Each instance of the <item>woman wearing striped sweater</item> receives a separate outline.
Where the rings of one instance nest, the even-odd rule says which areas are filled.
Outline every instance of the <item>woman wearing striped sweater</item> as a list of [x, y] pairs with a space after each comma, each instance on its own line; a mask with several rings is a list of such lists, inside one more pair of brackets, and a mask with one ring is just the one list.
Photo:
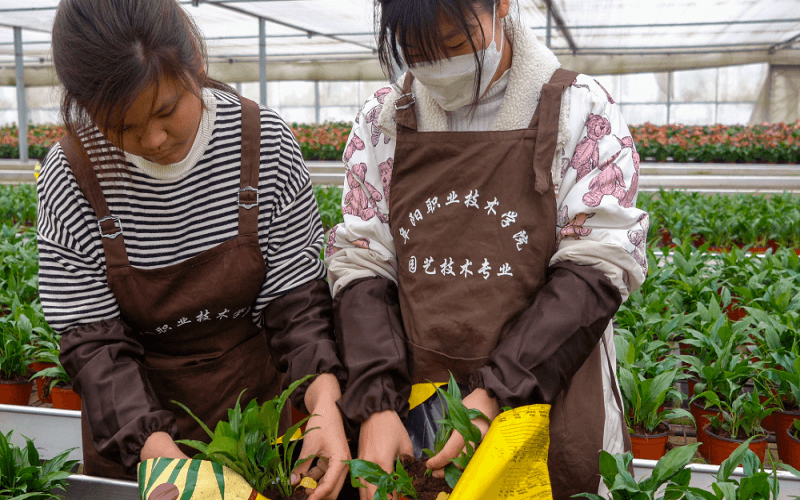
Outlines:
[[[330, 468], [310, 499], [335, 498], [347, 474], [342, 461], [350, 457], [337, 404], [343, 371], [336, 354], [324, 264], [318, 259], [324, 237], [307, 173], [297, 144], [286, 124], [272, 111], [236, 95], [229, 87], [206, 76], [204, 43], [195, 25], [175, 0], [61, 0], [52, 30], [55, 68], [64, 88], [63, 117], [70, 133], [48, 154], [38, 182], [39, 208], [40, 293], [47, 320], [63, 336], [61, 360], [82, 398], [85, 472], [110, 477], [130, 477], [137, 462], [154, 457], [186, 457], [176, 438], [203, 439], [202, 430], [170, 400], [182, 401], [213, 429], [244, 388], [243, 403], [271, 398], [281, 391], [281, 371], [286, 385], [308, 374], [318, 374], [294, 393], [294, 405], [313, 414], [301, 454], [330, 459]], [[296, 472], [307, 472], [308, 460]]]

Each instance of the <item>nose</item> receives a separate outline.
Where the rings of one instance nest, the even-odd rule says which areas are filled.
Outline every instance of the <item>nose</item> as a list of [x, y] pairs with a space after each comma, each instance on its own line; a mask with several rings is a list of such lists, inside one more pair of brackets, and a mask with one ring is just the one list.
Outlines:
[[140, 140], [141, 145], [145, 150], [156, 151], [167, 140], [167, 133], [163, 126], [159, 122], [158, 120], [151, 120]]

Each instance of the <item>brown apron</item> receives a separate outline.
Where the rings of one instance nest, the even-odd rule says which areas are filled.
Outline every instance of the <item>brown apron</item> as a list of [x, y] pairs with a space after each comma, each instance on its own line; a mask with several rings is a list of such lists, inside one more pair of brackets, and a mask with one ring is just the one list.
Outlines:
[[[399, 298], [407, 341], [412, 382], [447, 381], [450, 370], [459, 382], [467, 384], [470, 374], [485, 365], [494, 349], [532, 302], [545, 281], [548, 264], [556, 248], [557, 207], [551, 171], [556, 145], [562, 94], [578, 74], [559, 69], [543, 88], [541, 100], [527, 129], [481, 132], [418, 132], [411, 88], [412, 74], [407, 74], [401, 99], [396, 103], [398, 131], [392, 179], [390, 221], [398, 259]], [[551, 408], [549, 467], [554, 498], [567, 498], [573, 493], [596, 492], [599, 484], [598, 456], [602, 446], [605, 414], [599, 344]]]
[[[98, 217], [106, 260], [108, 283], [117, 300], [126, 331], [145, 348], [144, 364], [148, 379], [162, 407], [175, 415], [181, 439], [208, 441], [208, 436], [187, 413], [170, 401], [175, 400], [187, 406], [213, 430], [219, 420], [227, 418], [227, 409], [233, 407], [241, 391], [247, 389], [242, 398], [243, 407], [251, 400], [265, 401], [280, 393], [281, 376], [272, 363], [267, 339], [263, 330], [254, 324], [251, 313], [253, 305], [263, 285], [266, 269], [258, 238], [258, 189], [260, 158], [260, 110], [254, 102], [242, 98], [242, 141], [238, 236], [178, 264], [154, 269], [133, 268], [129, 263], [124, 242], [124, 223], [110, 214], [98, 180], [85, 149], [74, 140], [61, 142], [80, 187]], [[85, 474], [119, 478], [130, 477], [119, 464], [100, 457], [94, 447], [88, 423], [90, 419], [102, 419], [102, 415], [88, 415], [85, 406], [82, 415], [84, 466]], [[197, 451], [181, 445], [184, 452], [191, 456]], [[287, 428], [287, 409], [282, 417], [283, 429]]]

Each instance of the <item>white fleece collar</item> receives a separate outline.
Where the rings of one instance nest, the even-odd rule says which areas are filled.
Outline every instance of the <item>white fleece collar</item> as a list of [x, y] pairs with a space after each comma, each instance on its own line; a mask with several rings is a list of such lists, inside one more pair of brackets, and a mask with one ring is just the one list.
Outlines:
[[[552, 75], [560, 65], [555, 55], [546, 47], [540, 44], [530, 29], [515, 30], [507, 28], [507, 34], [513, 42], [513, 51], [508, 88], [501, 108], [491, 130], [509, 130], [528, 127], [541, 95], [542, 86], [549, 81]], [[412, 91], [415, 95], [418, 130], [422, 132], [447, 130], [447, 121], [445, 111], [439, 106], [420, 82], [415, 80], [412, 85]], [[378, 125], [389, 137], [396, 138], [396, 128], [394, 104], [399, 99], [405, 75], [402, 75], [397, 84], [385, 100], [385, 104], [378, 120]]]
[[[506, 32], [513, 44], [512, 62], [509, 81], [502, 106], [490, 130], [510, 130], [528, 127], [539, 101], [543, 85], [548, 82], [560, 64], [556, 56], [536, 39], [532, 31], [526, 28], [516, 29], [506, 26]], [[412, 90], [416, 99], [417, 128], [420, 132], [447, 131], [447, 120], [445, 111], [439, 106], [419, 81], [415, 80], [412, 84]], [[555, 182], [559, 184], [561, 176], [561, 158], [564, 147], [570, 138], [569, 124], [570, 90], [563, 93], [561, 105], [557, 143], [552, 169]], [[400, 97], [405, 77], [404, 73], [386, 97], [377, 124], [388, 137], [395, 139], [397, 129], [395, 104]]]

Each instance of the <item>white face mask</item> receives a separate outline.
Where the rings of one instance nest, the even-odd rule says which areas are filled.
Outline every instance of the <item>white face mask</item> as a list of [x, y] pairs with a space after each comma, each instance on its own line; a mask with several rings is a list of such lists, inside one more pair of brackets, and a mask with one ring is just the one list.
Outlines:
[[[477, 75], [477, 63], [474, 54], [465, 54], [446, 59], [409, 66], [409, 70], [425, 87], [430, 93], [434, 100], [446, 111], [452, 111], [472, 103], [475, 79]], [[493, 9], [492, 24], [493, 22], [492, 40], [488, 48], [477, 52], [478, 59], [483, 59], [483, 65], [478, 96], [482, 96], [486, 91], [499, 66], [502, 56], [503, 38], [501, 34], [501, 42], [499, 51], [495, 40], [495, 9]]]

